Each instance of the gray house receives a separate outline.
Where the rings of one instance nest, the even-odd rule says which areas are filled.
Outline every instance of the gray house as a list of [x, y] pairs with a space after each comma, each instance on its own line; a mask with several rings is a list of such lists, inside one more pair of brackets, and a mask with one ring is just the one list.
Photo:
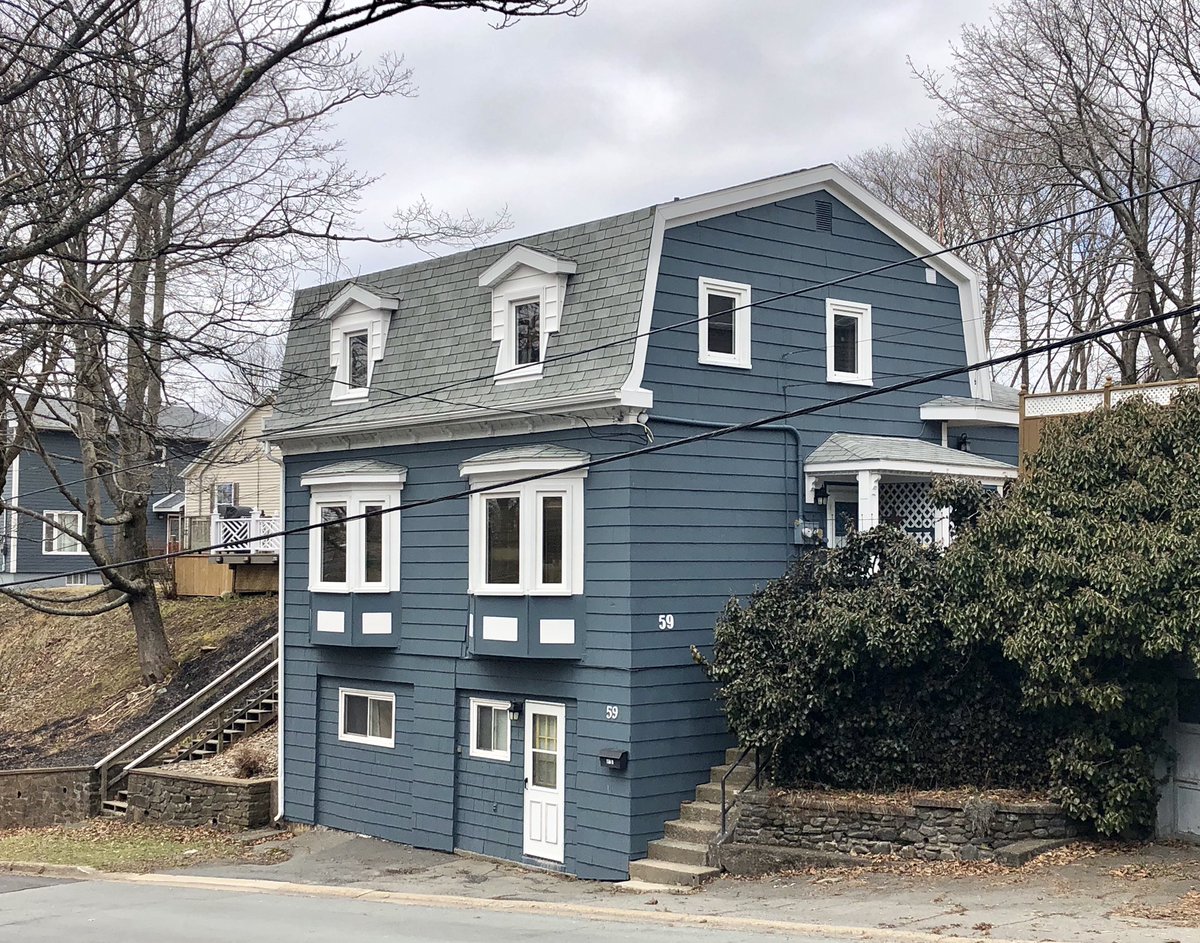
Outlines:
[[[41, 520], [15, 510], [0, 513], [0, 584], [43, 577], [39, 585], [47, 587], [100, 584], [99, 574], [79, 572], [93, 567], [93, 560], [71, 534], [81, 532], [86, 478], [73, 416], [73, 404], [67, 400], [43, 399], [30, 417], [38, 445], [51, 461], [45, 462], [31, 439], [27, 441], [7, 474], [2, 494], [5, 503], [41, 515]], [[152, 470], [152, 491], [148, 506], [148, 548], [153, 555], [177, 546], [183, 500], [181, 470], [206, 448], [221, 424], [197, 413], [189, 406], [176, 405], [164, 407], [159, 422], [161, 436], [160, 459]], [[109, 512], [107, 485], [101, 488], [102, 513]], [[11, 416], [6, 418], [6, 430], [14, 430], [15, 424]]]
[[985, 357], [974, 274], [951, 255], [815, 291], [805, 288], [936, 249], [932, 242], [833, 166], [824, 166], [300, 292], [296, 299], [277, 407], [265, 434], [284, 451], [286, 526], [323, 525], [286, 539], [283, 576], [282, 813], [287, 817], [441, 850], [461, 849], [595, 878], [624, 879], [732, 744], [717, 703], [689, 648], [711, 645], [713, 624], [727, 601], [782, 573], [800, 544], [835, 543], [851, 528], [893, 521], [928, 541], [949, 539], [943, 514], [927, 500], [931, 478], [948, 472], [998, 483], [1016, 474], [1016, 399], [980, 372], [651, 455], [587, 464], [728, 423], [762, 417]]

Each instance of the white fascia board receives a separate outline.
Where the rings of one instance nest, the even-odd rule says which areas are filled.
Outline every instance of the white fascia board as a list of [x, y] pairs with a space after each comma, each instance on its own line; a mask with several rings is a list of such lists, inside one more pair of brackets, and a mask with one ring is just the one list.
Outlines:
[[468, 460], [459, 465], [460, 477], [472, 478], [498, 477], [502, 480], [496, 483], [506, 483], [514, 476], [539, 474], [545, 472], [562, 472], [573, 477], [586, 477], [589, 469], [576, 467], [591, 460], [586, 459], [541, 457], [533, 458], [498, 459], [483, 461]]
[[577, 264], [573, 261], [559, 258], [518, 244], [508, 251], [479, 277], [478, 283], [481, 288], [490, 288], [501, 282], [518, 267], [524, 265], [544, 274], [555, 274], [572, 275], [577, 271]]
[[354, 282], [343, 287], [320, 311], [319, 317], [327, 319], [335, 318], [350, 306], [357, 303], [371, 310], [394, 312], [399, 306], [399, 298], [394, 296], [384, 296], [363, 287]]
[[1018, 408], [1008, 408], [995, 405], [958, 406], [926, 404], [920, 407], [920, 418], [925, 421], [941, 421], [961, 425], [992, 425], [1018, 427], [1020, 419]]
[[322, 474], [317, 473], [304, 476], [301, 480], [301, 487], [340, 487], [344, 485], [375, 485], [402, 486], [406, 481], [407, 472], [380, 473]]
[[805, 465], [804, 470], [806, 477], [825, 478], [835, 475], [854, 474], [861, 471], [869, 471], [924, 476], [941, 475], [987, 479], [1000, 479], [1015, 478], [1018, 471], [1016, 467], [989, 463], [959, 465], [897, 460], [846, 460], [842, 461]]
[[[493, 418], [486, 425], [493, 425], [502, 420], [527, 420], [543, 415], [556, 415], [567, 409], [593, 410], [600, 409], [648, 409], [654, 403], [649, 391], [632, 391], [618, 390], [601, 392], [584, 396], [571, 395], [547, 399], [524, 401], [510, 405], [470, 407], [436, 416], [415, 418], [409, 420], [381, 419], [368, 422], [350, 422], [342, 425], [328, 424], [317, 430], [300, 429], [266, 434], [263, 439], [275, 444], [319, 437], [344, 436], [394, 430], [408, 433], [431, 425], [440, 430], [458, 423], [479, 423], [481, 415], [485, 412]], [[512, 409], [512, 414], [505, 414], [505, 409]], [[446, 434], [445, 439], [455, 438]]]
[[[639, 335], [649, 330], [659, 266], [664, 230], [819, 191], [826, 191], [917, 256], [943, 253], [922, 263], [938, 272], [958, 286], [966, 355], [969, 364], [986, 358], [978, 276], [960, 256], [946, 252], [934, 239], [877, 198], [834, 164], [820, 166], [673, 201], [658, 206], [652, 235]], [[639, 337], [627, 388], [640, 387], [644, 373], [646, 346], [644, 337]], [[991, 400], [990, 375], [985, 368], [970, 372], [971, 391], [975, 398]]]

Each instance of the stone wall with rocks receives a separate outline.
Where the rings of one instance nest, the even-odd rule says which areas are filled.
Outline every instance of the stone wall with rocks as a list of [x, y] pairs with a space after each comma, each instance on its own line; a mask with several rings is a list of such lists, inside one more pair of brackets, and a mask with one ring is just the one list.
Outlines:
[[257, 828], [269, 824], [272, 814], [275, 779], [271, 777], [244, 779], [198, 775], [163, 769], [147, 769], [131, 771], [127, 781], [128, 803], [127, 815], [134, 823], [151, 822], [183, 827], [206, 826], [231, 829]]
[[983, 795], [962, 800], [915, 796], [903, 802], [870, 803], [852, 798], [770, 789], [744, 794], [738, 801], [733, 842], [859, 855], [891, 855], [929, 860], [990, 860], [999, 847], [1031, 839], [1061, 839], [1074, 835], [1076, 830], [1061, 808], [1053, 803], [998, 801]]
[[99, 774], [90, 767], [0, 770], [0, 828], [29, 827], [65, 824], [82, 821], [98, 814], [100, 805], [99, 790]]

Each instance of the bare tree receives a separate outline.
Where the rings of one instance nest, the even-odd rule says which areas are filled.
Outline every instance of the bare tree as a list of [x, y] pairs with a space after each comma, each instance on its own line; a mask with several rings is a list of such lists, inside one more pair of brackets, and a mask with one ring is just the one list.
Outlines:
[[[355, 232], [353, 208], [367, 181], [346, 166], [324, 134], [327, 116], [351, 101], [412, 94], [410, 73], [394, 58], [366, 68], [336, 40], [350, 30], [411, 9], [484, 10], [510, 17], [578, 11], [578, 1], [502, 2], [498, 0], [297, 4], [287, 0], [95, 2], [78, 8], [46, 0], [27, 40], [0, 40], [0, 62], [9, 62], [12, 80], [0, 93], [0, 169], [9, 188], [0, 192], [0, 282], [3, 394], [13, 433], [0, 454], [0, 485], [22, 450], [46, 464], [61, 493], [83, 520], [78, 532], [18, 501], [0, 508], [78, 540], [102, 575], [107, 586], [66, 603], [16, 586], [0, 590], [42, 611], [87, 615], [129, 606], [144, 680], [162, 680], [175, 666], [163, 627], [148, 551], [148, 505], [156, 456], [172, 435], [161, 423], [169, 382], [215, 375], [261, 381], [263, 337], [278, 332], [277, 299], [300, 255], [348, 239], [475, 242], [503, 221], [437, 213], [421, 199], [396, 215], [391, 232], [380, 237]], [[35, 415], [48, 407], [78, 436], [83, 464], [68, 470], [42, 444]], [[75, 37], [76, 48], [62, 48], [61, 36]]]

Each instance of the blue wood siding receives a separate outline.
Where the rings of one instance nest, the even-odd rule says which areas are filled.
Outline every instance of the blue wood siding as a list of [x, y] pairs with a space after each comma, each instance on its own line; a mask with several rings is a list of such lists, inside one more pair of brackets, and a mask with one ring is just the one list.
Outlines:
[[1009, 426], [959, 426], [949, 425], [948, 430], [948, 442], [953, 448], [961, 435], [965, 435], [971, 453], [1016, 465], [1018, 460], [1018, 428]]

